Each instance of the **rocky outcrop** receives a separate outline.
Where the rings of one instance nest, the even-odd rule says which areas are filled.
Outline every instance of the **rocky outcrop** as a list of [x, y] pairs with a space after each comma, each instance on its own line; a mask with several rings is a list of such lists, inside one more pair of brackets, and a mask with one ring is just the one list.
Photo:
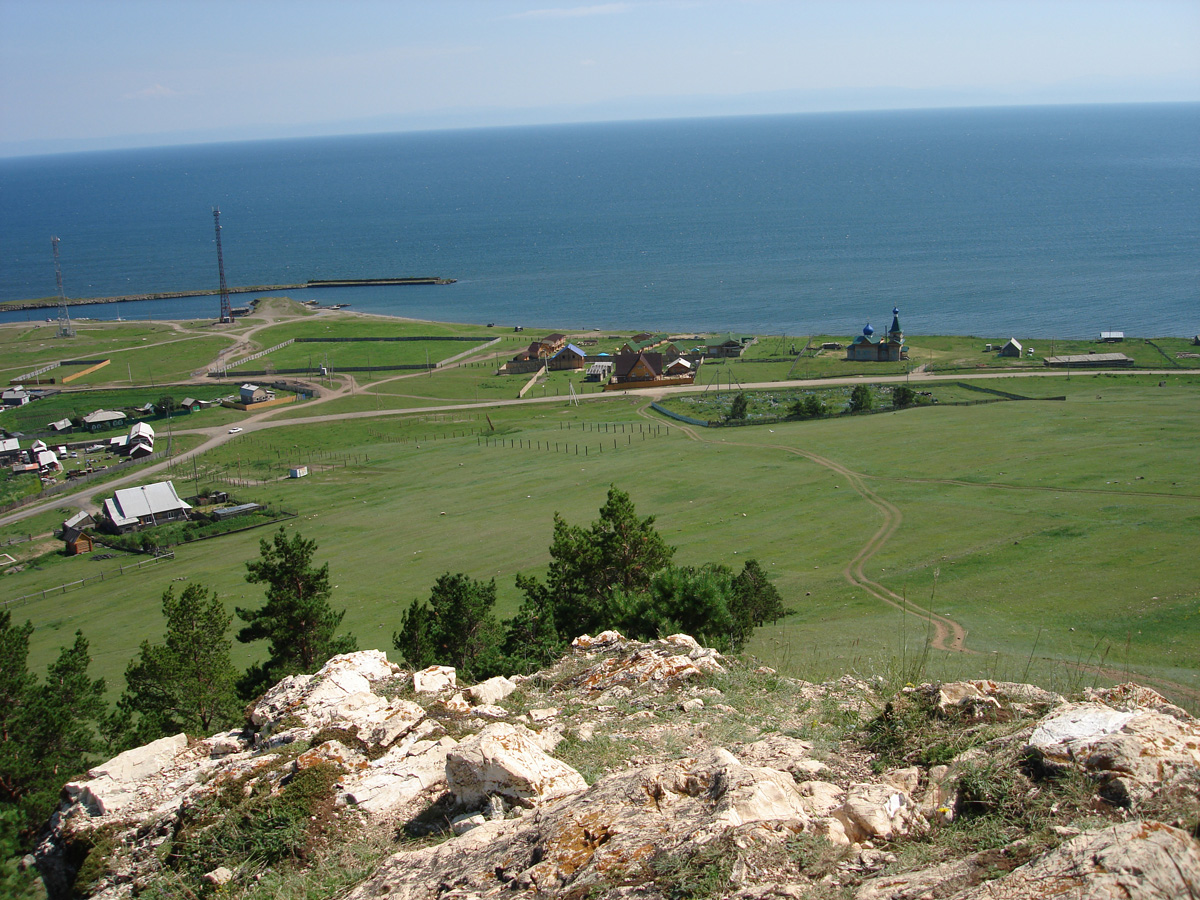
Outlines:
[[1132, 900], [1179, 900], [1196, 897], [1200, 886], [1200, 843], [1178, 829], [1157, 823], [1136, 821], [1082, 834], [1004, 877], [955, 895], [955, 900], [1007, 900], [1052, 896], [1061, 900], [1106, 900], [1111, 897]]
[[1167, 703], [1160, 695], [1138, 687], [1138, 702], [1131, 700], [1132, 691], [1115, 689], [1122, 705], [1115, 708], [1096, 699], [1089, 702], [1062, 705], [1039, 723], [1027, 742], [1030, 749], [1046, 766], [1077, 769], [1096, 779], [1103, 797], [1114, 804], [1136, 808], [1160, 792], [1192, 779], [1200, 766], [1200, 726], [1182, 710]]
[[588, 785], [575, 769], [545, 753], [530, 730], [521, 725], [497, 722], [485, 726], [479, 733], [461, 743], [447, 754], [445, 768], [448, 789], [458, 802], [468, 808], [476, 808], [490, 796], [500, 796], [509, 803], [527, 807], [585, 790]]
[[[435, 835], [446, 839], [431, 846], [395, 845], [377, 862], [369, 879], [339, 890], [341, 900], [463, 900], [486, 896], [659, 899], [698, 891], [745, 900], [820, 895], [875, 900], [997, 900], [1022, 897], [1200, 897], [1200, 845], [1188, 832], [1200, 826], [1200, 742], [1196, 720], [1152, 691], [1131, 684], [1089, 693], [1072, 701], [1030, 685], [980, 681], [914, 686], [888, 698], [854, 677], [816, 686], [727, 660], [683, 634], [644, 644], [609, 632], [577, 639], [570, 654], [545, 672], [458, 687], [453, 669], [405, 673], [375, 650], [334, 657], [318, 673], [284, 679], [251, 707], [246, 728], [191, 741], [181, 734], [114, 757], [69, 786], [37, 855], [53, 900], [79, 892], [113, 900], [149, 891], [168, 865], [184, 892], [238, 894], [263, 873], [255, 858], [217, 855], [187, 868], [199, 832], [238, 828], [265, 811], [266, 829], [302, 783], [310, 806], [286, 827], [300, 830], [302, 852], [277, 866], [313, 865], [312, 853], [335, 852], [334, 842], [374, 834], [376, 843]], [[880, 735], [923, 751], [885, 760], [871, 742]], [[986, 829], [947, 829], [956, 819], [985, 818]], [[92, 884], [72, 884], [84, 858]], [[924, 753], [923, 738], [956, 750]], [[925, 722], [930, 736], [897, 733]], [[900, 852], [910, 841], [921, 841], [921, 853]], [[986, 846], [971, 845], [975, 834], [989, 835]]]

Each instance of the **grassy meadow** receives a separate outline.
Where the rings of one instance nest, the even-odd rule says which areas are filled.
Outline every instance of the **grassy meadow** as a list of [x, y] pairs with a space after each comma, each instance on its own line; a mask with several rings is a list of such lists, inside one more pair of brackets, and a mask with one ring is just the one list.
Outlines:
[[[404, 606], [447, 570], [498, 581], [501, 616], [519, 603], [512, 576], [545, 571], [554, 511], [579, 524], [593, 520], [610, 483], [629, 491], [642, 515], [652, 515], [682, 564], [759, 559], [795, 613], [757, 633], [750, 652], [785, 671], [812, 679], [854, 674], [906, 675], [917, 658], [926, 677], [1026, 678], [1064, 690], [1125, 677], [1140, 678], [1194, 709], [1200, 686], [1200, 467], [1195, 466], [1200, 381], [1190, 376], [1079, 375], [980, 382], [1027, 396], [1067, 396], [1067, 401], [945, 406], [734, 429], [694, 429], [695, 439], [632, 395], [572, 405], [568, 401], [488, 410], [494, 433], [481, 409], [311, 423], [278, 417], [276, 426], [243, 435], [172, 473], [181, 492], [234, 483], [237, 499], [276, 503], [301, 515], [286, 526], [316, 540], [337, 586], [334, 600], [361, 646], [387, 648]], [[159, 636], [158, 601], [166, 587], [197, 579], [215, 588], [231, 606], [259, 605], [262, 592], [242, 579], [265, 529], [181, 546], [173, 562], [24, 604], [13, 615], [34, 621], [33, 659], [40, 667], [80, 627], [91, 640], [96, 670], [116, 686], [140, 639]], [[814, 455], [862, 475], [872, 491], [901, 510], [897, 529], [865, 566], [869, 578], [964, 625], [967, 653], [922, 653], [926, 628], [848, 582], [842, 571], [884, 522], [841, 472], [809, 457]], [[117, 566], [120, 560], [67, 559], [53, 553], [1, 582], [6, 598], [44, 590]], [[46, 515], [0, 532], [0, 537], [56, 526], [62, 515]], [[287, 480], [286, 466], [308, 463], [309, 478]], [[236, 646], [239, 665], [258, 659], [261, 649]], [[359, 393], [338, 403], [371, 403], [373, 396]]]
[[[0, 327], [0, 374], [11, 378], [62, 357], [113, 359], [75, 390], [2, 414], [9, 430], [126, 403], [227, 394], [240, 380], [181, 382], [241, 339], [237, 357], [297, 337], [430, 335], [432, 342], [296, 343], [264, 360], [282, 369], [329, 354], [332, 367], [444, 358], [477, 348], [462, 364], [432, 372], [356, 374], [356, 389], [331, 401], [283, 406], [219, 448], [145, 480], [172, 477], [182, 495], [211, 486], [299, 513], [286, 527], [316, 540], [336, 586], [334, 600], [361, 646], [388, 649], [404, 607], [447, 571], [496, 580], [502, 617], [519, 604], [513, 575], [545, 571], [554, 512], [583, 525], [594, 519], [611, 483], [629, 492], [642, 515], [652, 515], [683, 565], [758, 559], [795, 612], [756, 634], [750, 652], [787, 673], [814, 679], [841, 676], [1027, 678], [1065, 691], [1098, 681], [1141, 679], [1194, 710], [1200, 709], [1200, 434], [1200, 361], [1185, 339], [1129, 340], [1114, 347], [1087, 341], [1031, 341], [1039, 355], [1118, 351], [1173, 374], [1047, 375], [1039, 360], [1005, 360], [982, 348], [1002, 338], [913, 336], [909, 364], [846, 363], [840, 350], [793, 357], [811, 338], [763, 337], [740, 360], [705, 362], [691, 397], [671, 396], [666, 405], [703, 419], [720, 419], [740, 386], [793, 378], [896, 375], [924, 365], [958, 380], [913, 385], [941, 402], [910, 410], [736, 428], [685, 428], [653, 411], [636, 392], [571, 404], [569, 393], [596, 394], [579, 372], [549, 372], [526, 393], [542, 404], [423, 413], [425, 407], [515, 400], [530, 375], [497, 376], [495, 367], [548, 329], [508, 332], [496, 329], [329, 314], [275, 299], [233, 326], [217, 329], [198, 323], [78, 323], [76, 339], [56, 339], [52, 323]], [[15, 619], [34, 621], [31, 663], [40, 669], [81, 628], [91, 642], [95, 669], [115, 690], [140, 641], [160, 637], [162, 591], [194, 579], [215, 588], [231, 607], [261, 604], [261, 588], [244, 582], [245, 565], [271, 529], [237, 533], [177, 547], [175, 560], [119, 575], [132, 555], [62, 557], [52, 533], [77, 507], [64, 495], [56, 508], [0, 529], [0, 550], [0, 598], [40, 595], [12, 608]], [[966, 653], [925, 652], [926, 624], [881, 602], [847, 579], [844, 570], [883, 527], [888, 534], [864, 566], [867, 578], [966, 627]], [[835, 409], [851, 389], [832, 385], [749, 392], [752, 414], [781, 412], [806, 390], [819, 391]], [[240, 423], [248, 414], [216, 408], [172, 419], [179, 452], [201, 443], [181, 430]], [[1056, 401], [952, 405], [990, 397], [978, 387]], [[589, 349], [612, 351], [630, 334], [587, 335]], [[405, 414], [314, 422], [317, 415], [398, 411]], [[887, 514], [856, 489], [850, 475], [898, 512]], [[264, 649], [235, 645], [239, 666], [259, 659]], [[104, 572], [103, 586], [61, 587]], [[307, 479], [285, 477], [295, 463], [311, 467]], [[438, 340], [456, 334], [478, 338], [478, 343]], [[877, 404], [891, 403], [887, 387], [876, 390]], [[818, 346], [845, 336], [812, 336]], [[1013, 374], [971, 382], [975, 374]]]

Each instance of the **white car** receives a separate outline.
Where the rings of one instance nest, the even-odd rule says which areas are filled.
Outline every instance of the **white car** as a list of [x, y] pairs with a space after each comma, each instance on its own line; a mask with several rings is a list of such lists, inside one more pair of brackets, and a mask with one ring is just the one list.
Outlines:
[[243, 427], [234, 427], [228, 430], [228, 434], [235, 434], [239, 433], [243, 431]]

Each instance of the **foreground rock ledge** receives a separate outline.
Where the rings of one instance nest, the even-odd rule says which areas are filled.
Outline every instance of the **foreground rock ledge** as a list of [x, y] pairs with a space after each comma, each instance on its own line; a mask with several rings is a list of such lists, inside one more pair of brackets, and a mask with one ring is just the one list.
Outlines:
[[[930, 715], [968, 730], [1007, 722], [947, 765], [882, 767], [858, 743], [827, 738], [830, 716], [870, 721], [889, 699], [853, 677], [819, 686], [781, 678], [767, 669], [739, 668], [684, 634], [644, 644], [609, 632], [575, 640], [571, 654], [545, 672], [459, 687], [453, 669], [410, 673], [374, 650], [334, 657], [318, 673], [284, 679], [250, 709], [246, 728], [192, 741], [179, 734], [117, 756], [68, 786], [36, 855], [50, 897], [71, 897], [81, 857], [95, 844], [106, 850], [85, 893], [108, 900], [137, 896], [164, 875], [164, 858], [188, 812], [226, 790], [274, 794], [305, 768], [325, 766], [337, 771], [332, 829], [324, 840], [376, 831], [391, 838], [398, 827], [420, 821], [450, 837], [437, 845], [394, 851], [365, 882], [337, 894], [346, 898], [605, 897], [665, 898], [696, 871], [715, 872], [711, 895], [751, 898], [854, 895], [859, 900], [1200, 897], [1200, 844], [1189, 832], [1200, 819], [1200, 729], [1193, 718], [1148, 689], [1129, 684], [1068, 700], [1034, 686], [980, 681], [907, 688], [895, 701], [923, 702]], [[955, 818], [964, 801], [958, 776], [982, 761], [1007, 761], [1049, 781], [1020, 788], [1032, 797], [1067, 778], [1083, 779], [1094, 814], [1113, 823], [1085, 831], [1056, 825], [1055, 838], [960, 856], [927, 868], [896, 872], [898, 850], [908, 841], [924, 841]], [[231, 860], [206, 872], [196, 891], [217, 889], [236, 896], [260, 874], [251, 860]], [[555, 755], [564, 749], [592, 781]], [[1153, 817], [1170, 814], [1185, 830]]]

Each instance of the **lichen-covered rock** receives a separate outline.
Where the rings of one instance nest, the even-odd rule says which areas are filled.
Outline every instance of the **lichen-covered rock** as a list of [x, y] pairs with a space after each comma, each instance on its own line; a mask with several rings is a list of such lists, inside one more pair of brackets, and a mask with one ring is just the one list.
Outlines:
[[1115, 709], [1098, 701], [1060, 707], [1038, 723], [1028, 742], [1029, 749], [1048, 766], [1077, 767], [1098, 779], [1102, 796], [1111, 802], [1124, 806], [1143, 802], [1163, 789], [1181, 780], [1194, 778], [1200, 770], [1200, 725], [1183, 711], [1163, 712], [1158, 707], [1147, 709], [1130, 702], [1124, 709]]
[[179, 734], [162, 738], [142, 747], [131, 749], [89, 770], [90, 780], [66, 784], [64, 791], [71, 800], [80, 803], [94, 816], [114, 813], [139, 800], [139, 787], [146, 779], [163, 771], [187, 746], [187, 735]]
[[659, 854], [693, 851], [723, 832], [769, 823], [779, 829], [778, 844], [806, 829], [807, 814], [791, 777], [779, 771], [742, 765], [730, 752], [717, 749], [696, 757], [622, 772], [603, 778], [585, 792], [548, 803], [518, 819], [485, 822], [438, 846], [395, 854], [379, 867], [372, 877], [349, 893], [344, 900], [432, 900], [436, 897], [470, 897], [512, 892], [512, 896], [585, 896], [592, 887], [621, 882], [635, 874], [650, 871], [650, 862]]
[[954, 900], [1018, 900], [1022, 898], [1053, 897], [1057, 900], [1108, 900], [1113, 897], [1128, 900], [1178, 900], [1200, 896], [1200, 844], [1182, 831], [1163, 824], [1134, 821], [1079, 835], [1000, 879], [988, 882], [954, 895]]
[[513, 803], [528, 806], [585, 790], [588, 785], [575, 769], [545, 753], [539, 745], [533, 732], [521, 725], [497, 722], [488, 725], [477, 734], [459, 744], [447, 755], [446, 776], [449, 789], [465, 807], [474, 809], [490, 795], [498, 795]]

